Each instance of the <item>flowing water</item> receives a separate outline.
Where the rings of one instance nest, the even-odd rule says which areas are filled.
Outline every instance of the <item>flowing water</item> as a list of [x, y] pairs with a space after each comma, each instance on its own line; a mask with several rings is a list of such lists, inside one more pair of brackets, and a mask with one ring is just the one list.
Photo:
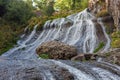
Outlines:
[[[97, 21], [94, 21], [96, 18], [85, 9], [85, 10], [77, 14], [74, 14], [69, 16], [65, 18], [56, 19], [52, 21], [50, 20], [46, 22], [43, 28], [43, 30], [39, 35], [36, 40], [36, 38], [34, 38], [37, 33], [36, 32], [37, 24], [27, 38], [19, 40], [17, 46], [3, 54], [2, 57], [10, 59], [14, 59], [12, 60], [5, 60], [5, 63], [0, 62], [1, 65], [0, 72], [3, 67], [3, 65], [6, 69], [6, 65], [12, 66], [15, 68], [10, 69], [5, 72], [9, 73], [6, 75], [10, 77], [3, 77], [7, 80], [25, 80], [23, 79], [19, 79], [20, 77], [21, 76], [12, 75], [16, 73], [15, 72], [23, 69], [23, 73], [24, 73], [24, 69], [29, 68], [27, 67], [32, 67], [33, 71], [37, 69], [37, 71], [36, 75], [40, 74], [39, 75], [35, 80], [120, 80], [120, 67], [107, 63], [103, 62], [87, 63], [74, 62], [70, 61], [66, 61], [48, 60], [38, 59], [35, 51], [38, 46], [44, 42], [55, 40], [63, 42], [67, 44], [75, 46], [78, 49], [79, 53], [93, 53], [96, 48], [98, 47], [101, 42], [103, 42], [105, 45], [101, 50], [100, 52], [104, 52], [108, 50], [110, 47], [110, 41], [109, 37], [106, 32], [103, 24], [101, 19], [97, 19]], [[67, 73], [72, 76], [74, 77], [70, 79], [66, 79], [64, 74]], [[58, 71], [62, 69], [66, 69], [68, 71], [63, 74], [62, 72]], [[32, 80], [34, 79], [24, 79], [26, 80]], [[3, 80], [2, 77], [0, 77], [0, 80]], [[25, 34], [21, 36], [24, 38]], [[14, 66], [20, 66], [17, 68]], [[24, 75], [25, 77], [25, 74], [21, 74]], [[17, 73], [20, 74], [20, 73], [21, 72]], [[97, 26], [95, 25], [98, 24]]]
[[[63, 42], [67, 44], [72, 45], [76, 47], [80, 53], [93, 53], [95, 49], [99, 46], [100, 42], [104, 42], [105, 46], [102, 50], [101, 52], [107, 51], [109, 49], [110, 45], [110, 40], [107, 34], [106, 33], [104, 26], [99, 18], [98, 20], [99, 21], [95, 22], [101, 26], [95, 26], [94, 22], [91, 20], [95, 19], [95, 17], [85, 10], [77, 14], [71, 15], [65, 18], [56, 19], [52, 21], [50, 20], [45, 23], [43, 30], [40, 34], [38, 38], [33, 42], [29, 44], [26, 45], [26, 43], [30, 41], [34, 36], [36, 32], [36, 29], [37, 25], [35, 26], [33, 31], [31, 33], [26, 40], [20, 42], [20, 41], [18, 42], [19, 46], [14, 48], [10, 50], [1, 56], [5, 56], [10, 57], [12, 54], [12, 57], [19, 57], [21, 56], [23, 58], [30, 58], [34, 56], [35, 50], [40, 44], [44, 42], [49, 41], [55, 40]], [[101, 33], [98, 33], [98, 28]], [[29, 52], [29, 56], [28, 54]], [[102, 36], [99, 36], [100, 35]], [[22, 54], [23, 53], [25, 54]]]

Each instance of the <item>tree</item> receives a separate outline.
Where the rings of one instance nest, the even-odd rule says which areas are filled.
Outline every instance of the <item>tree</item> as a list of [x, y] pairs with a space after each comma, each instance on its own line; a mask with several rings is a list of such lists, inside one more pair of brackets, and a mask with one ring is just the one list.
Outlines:
[[46, 15], [51, 16], [54, 11], [54, 0], [43, 0], [37, 1], [39, 0], [34, 0], [35, 3], [37, 3], [37, 6], [42, 13]]
[[49, 2], [48, 6], [46, 8], [46, 13], [49, 17], [50, 16], [54, 13], [55, 10], [54, 9], [54, 2], [52, 1], [50, 2]]
[[71, 3], [72, 5], [71, 0], [57, 0], [55, 3], [55, 9], [60, 11], [61, 10], [70, 10], [71, 8]]
[[27, 20], [29, 20], [33, 14], [32, 10], [32, 6], [28, 5], [28, 4], [21, 0], [0, 0], [0, 8], [1, 8], [3, 9], [0, 9], [1, 11], [0, 12], [0, 16], [1, 16], [5, 19], [9, 21], [14, 22], [18, 24], [23, 24], [27, 22]]
[[85, 9], [86, 8], [88, 4], [88, 0], [56, 0], [55, 5], [55, 9], [60, 10], [58, 11], [63, 10], [71, 10], [72, 8], [72, 10], [80, 8], [81, 9]]

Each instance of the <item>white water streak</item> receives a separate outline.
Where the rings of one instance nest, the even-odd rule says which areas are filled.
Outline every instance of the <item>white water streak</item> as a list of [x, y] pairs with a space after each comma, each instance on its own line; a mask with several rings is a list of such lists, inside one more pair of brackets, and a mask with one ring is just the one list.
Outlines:
[[[59, 61], [52, 60], [55, 64], [59, 66], [69, 70], [70, 74], [71, 72], [75, 77], [76, 75], [76, 79], [74, 80], [93, 80], [95, 79], [90, 76], [79, 70], [73, 67], [63, 63]], [[87, 77], [86, 78], [86, 76], [87, 76]]]

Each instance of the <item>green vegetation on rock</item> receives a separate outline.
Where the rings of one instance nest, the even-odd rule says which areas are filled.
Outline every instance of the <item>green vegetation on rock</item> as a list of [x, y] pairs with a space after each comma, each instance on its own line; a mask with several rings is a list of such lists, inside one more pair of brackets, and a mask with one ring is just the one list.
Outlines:
[[49, 59], [49, 58], [48, 54], [40, 54], [39, 57], [45, 59]]
[[120, 48], [120, 31], [116, 31], [118, 32], [113, 32], [111, 36], [112, 38], [111, 46], [114, 48]]
[[104, 43], [102, 42], [100, 42], [98, 46], [94, 51], [95, 54], [97, 52], [104, 47]]

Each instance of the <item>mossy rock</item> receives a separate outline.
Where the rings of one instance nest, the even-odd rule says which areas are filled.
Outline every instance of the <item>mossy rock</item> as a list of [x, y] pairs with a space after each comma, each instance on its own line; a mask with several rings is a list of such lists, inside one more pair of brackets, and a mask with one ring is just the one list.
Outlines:
[[95, 54], [97, 52], [104, 47], [104, 43], [102, 42], [100, 42], [98, 46], [94, 51]]

